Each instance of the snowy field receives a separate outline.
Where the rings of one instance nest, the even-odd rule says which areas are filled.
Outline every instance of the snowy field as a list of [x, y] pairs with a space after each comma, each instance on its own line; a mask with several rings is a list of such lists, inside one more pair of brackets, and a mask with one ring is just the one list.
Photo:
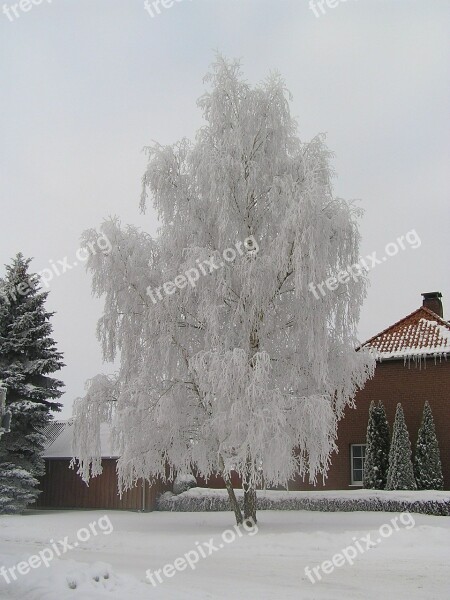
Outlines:
[[[259, 511], [258, 532], [251, 535], [242, 529], [242, 537], [234, 530], [235, 541], [222, 542], [233, 537], [230, 532], [223, 537], [225, 530], [233, 527], [232, 513], [140, 513], [109, 511], [105, 520], [104, 511], [32, 511], [23, 516], [0, 516], [0, 566], [11, 567], [44, 551], [64, 540], [72, 545], [80, 537], [90, 537], [85, 541], [78, 541], [76, 547], [49, 561], [49, 566], [38, 566], [21, 576], [7, 584], [4, 576], [0, 576], [0, 600], [88, 600], [100, 598], [127, 600], [155, 599], [336, 600], [445, 599], [450, 597], [449, 557], [450, 537], [450, 518], [414, 514], [397, 520], [397, 531], [390, 521], [400, 514], [378, 512], [330, 513], [299, 511]], [[201, 546], [205, 558], [200, 556], [194, 571], [186, 564], [184, 570], [166, 569], [171, 575], [153, 587], [146, 579], [146, 571], [155, 572]], [[328, 574], [321, 573], [322, 580], [312, 583], [305, 573], [305, 567], [312, 569], [352, 545], [355, 556], [353, 566], [346, 562]], [[365, 551], [368, 538], [376, 545]], [[97, 523], [94, 534], [89, 528], [89, 523]], [[381, 538], [379, 529], [382, 525], [385, 537]]]

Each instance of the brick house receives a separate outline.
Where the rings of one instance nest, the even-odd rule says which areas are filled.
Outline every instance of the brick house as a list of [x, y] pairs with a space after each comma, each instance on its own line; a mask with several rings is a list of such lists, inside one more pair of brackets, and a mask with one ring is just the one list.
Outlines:
[[421, 307], [367, 341], [363, 346], [372, 348], [376, 351], [377, 363], [374, 376], [355, 397], [355, 408], [346, 407], [345, 415], [338, 425], [338, 453], [333, 455], [330, 470], [323, 486], [321, 481], [315, 487], [298, 480], [292, 482], [288, 489], [351, 489], [362, 487], [366, 436], [369, 407], [372, 400], [383, 401], [391, 431], [398, 401], [402, 404], [413, 450], [416, 442], [425, 400], [429, 401], [433, 414], [440, 451], [444, 478], [444, 489], [450, 490], [450, 360], [450, 323], [443, 320], [443, 310], [440, 292], [423, 293], [423, 303]]
[[[332, 456], [332, 463], [324, 484], [320, 480], [315, 487], [296, 478], [289, 486], [289, 490], [338, 489], [362, 488], [367, 423], [369, 407], [372, 400], [383, 402], [391, 430], [398, 401], [402, 404], [413, 450], [417, 437], [425, 400], [429, 401], [434, 417], [444, 476], [444, 489], [450, 490], [450, 361], [446, 360], [450, 353], [450, 324], [444, 320], [440, 292], [423, 294], [423, 306], [367, 341], [363, 346], [374, 349], [378, 357], [374, 376], [356, 396], [354, 408], [347, 407], [345, 414], [338, 427], [338, 452]], [[158, 494], [170, 488], [170, 484], [157, 483], [151, 486], [141, 481], [120, 498], [117, 493], [116, 454], [109, 441], [109, 431], [102, 425], [101, 440], [103, 473], [86, 486], [74, 470], [70, 469], [73, 428], [71, 420], [64, 423], [53, 421], [48, 432], [50, 442], [45, 452], [46, 472], [40, 483], [42, 492], [37, 502], [37, 507], [60, 508], [116, 508], [142, 510], [153, 510]], [[225, 488], [222, 478], [217, 475], [206, 481], [198, 477], [198, 486]], [[239, 479], [235, 473], [232, 479], [235, 487], [240, 487]]]

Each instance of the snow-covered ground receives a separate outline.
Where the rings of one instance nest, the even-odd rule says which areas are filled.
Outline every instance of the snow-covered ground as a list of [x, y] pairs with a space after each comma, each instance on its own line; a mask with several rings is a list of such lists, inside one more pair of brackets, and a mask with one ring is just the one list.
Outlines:
[[[8, 584], [0, 574], [0, 600], [89, 600], [106, 597], [112, 600], [193, 599], [300, 600], [445, 599], [450, 597], [449, 557], [450, 537], [450, 518], [415, 514], [397, 521], [398, 531], [390, 521], [399, 514], [378, 512], [329, 513], [300, 511], [259, 511], [258, 533], [251, 535], [243, 531], [242, 537], [234, 531], [236, 541], [223, 543], [222, 532], [233, 527], [233, 515], [229, 513], [140, 513], [108, 511], [106, 520], [100, 521], [106, 511], [34, 511], [22, 516], [0, 516], [0, 566], [10, 567], [28, 559], [68, 536], [70, 545], [77, 539], [81, 528], [89, 528], [89, 523], [101, 523], [88, 539], [49, 563], [49, 567], [37, 567]], [[146, 569], [154, 572], [200, 546], [206, 558], [199, 557], [195, 570], [176, 571], [154, 588], [145, 578]], [[358, 550], [352, 566], [346, 562], [313, 584], [305, 573], [305, 567], [312, 569], [351, 545]], [[365, 551], [368, 534], [375, 546]], [[383, 539], [378, 528], [388, 524], [383, 533], [392, 532]]]

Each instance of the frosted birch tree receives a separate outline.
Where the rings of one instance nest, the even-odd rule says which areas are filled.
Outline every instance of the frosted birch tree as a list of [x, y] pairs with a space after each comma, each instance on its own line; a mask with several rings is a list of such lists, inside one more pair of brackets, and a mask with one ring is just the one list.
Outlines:
[[[195, 469], [203, 478], [221, 472], [238, 524], [243, 520], [229, 476], [234, 469], [242, 479], [244, 491], [244, 519], [256, 519], [256, 490], [259, 486], [286, 485], [293, 476], [308, 477], [311, 482], [325, 476], [336, 444], [337, 423], [357, 391], [373, 373], [374, 361], [365, 351], [356, 352], [356, 327], [367, 284], [362, 274], [344, 279], [321, 296], [312, 293], [309, 284], [323, 282], [359, 260], [358, 209], [332, 194], [330, 156], [322, 134], [307, 143], [301, 142], [289, 108], [290, 97], [280, 76], [275, 74], [254, 88], [243, 79], [239, 63], [218, 57], [205, 81], [210, 87], [198, 102], [205, 122], [193, 142], [184, 139], [170, 147], [155, 144], [148, 148], [148, 165], [143, 178], [142, 211], [152, 199], [162, 225], [156, 238], [110, 219], [100, 227], [113, 246], [108, 254], [91, 255], [88, 262], [95, 294], [105, 297], [105, 309], [97, 328], [106, 361], [120, 353], [120, 367], [116, 377], [97, 376], [89, 385], [86, 396], [75, 405], [78, 470], [85, 480], [99, 473], [99, 423], [110, 419], [119, 453], [118, 469], [120, 489], [128, 489], [140, 478], [168, 477]], [[84, 233], [86, 243], [99, 237], [95, 229]]]

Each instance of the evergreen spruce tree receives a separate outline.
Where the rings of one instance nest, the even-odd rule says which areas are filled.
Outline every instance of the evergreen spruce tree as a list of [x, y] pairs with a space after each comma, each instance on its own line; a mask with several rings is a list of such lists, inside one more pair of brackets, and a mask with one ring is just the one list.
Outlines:
[[28, 471], [17, 466], [11, 463], [6, 463], [2, 462], [0, 465], [0, 514], [9, 514], [20, 513], [26, 506], [34, 501], [37, 495], [37, 490], [38, 480], [31, 475]]
[[6, 389], [3, 385], [2, 381], [0, 379], [0, 438], [6, 433], [10, 432], [10, 426], [11, 412], [7, 409], [6, 404]]
[[426, 400], [424, 407], [422, 422], [419, 430], [415, 453], [414, 466], [414, 472], [418, 489], [429, 490], [443, 490], [443, 478], [438, 441], [436, 435], [434, 422], [430, 405]]
[[365, 488], [374, 489], [385, 489], [389, 464], [390, 437], [388, 424], [384, 407], [380, 400], [377, 406], [372, 400], [369, 411], [369, 417], [367, 430], [366, 449], [363, 483]]
[[402, 406], [399, 402], [397, 406], [393, 430], [391, 446], [389, 456], [389, 466], [386, 487], [387, 490], [416, 490], [417, 488], [414, 476], [413, 467], [411, 457], [411, 446], [409, 436], [404, 417]]
[[46, 311], [44, 306], [49, 292], [40, 292], [38, 276], [27, 273], [31, 261], [18, 254], [6, 271], [6, 277], [0, 283], [0, 378], [7, 390], [6, 405], [12, 414], [11, 431], [0, 438], [0, 512], [19, 512], [35, 499], [38, 493], [36, 478], [44, 473], [44, 462], [42, 455], [45, 439], [40, 430], [52, 419], [51, 410], [60, 410], [61, 404], [56, 401], [62, 394], [63, 382], [49, 376], [62, 367], [62, 354], [56, 350], [55, 343], [51, 337], [52, 327], [50, 320], [53, 314]]

